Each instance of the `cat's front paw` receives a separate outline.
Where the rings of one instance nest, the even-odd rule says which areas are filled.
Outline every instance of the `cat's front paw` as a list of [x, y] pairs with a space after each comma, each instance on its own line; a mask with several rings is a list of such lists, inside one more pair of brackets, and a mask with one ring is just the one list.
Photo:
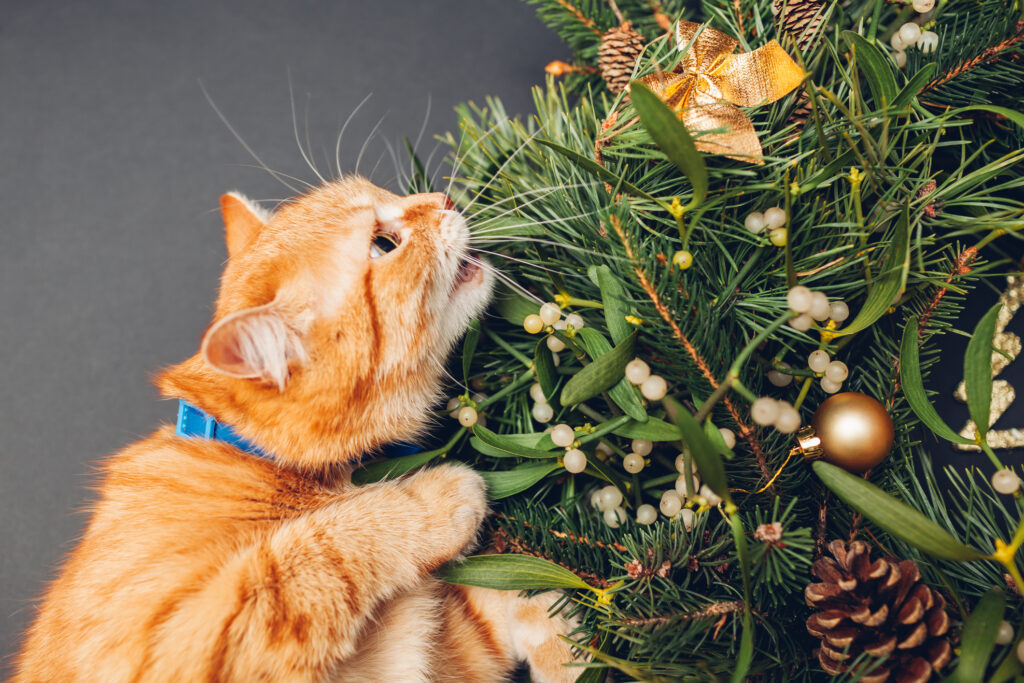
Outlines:
[[487, 513], [486, 484], [480, 475], [470, 468], [462, 465], [447, 464], [419, 471], [402, 482], [423, 504], [423, 511], [427, 518], [428, 540], [436, 553], [436, 561], [444, 562], [454, 558], [475, 542], [480, 525]]

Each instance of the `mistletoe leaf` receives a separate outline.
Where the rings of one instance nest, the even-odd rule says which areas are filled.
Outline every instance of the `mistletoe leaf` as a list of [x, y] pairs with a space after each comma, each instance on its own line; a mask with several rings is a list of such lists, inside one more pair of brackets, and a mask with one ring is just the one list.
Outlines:
[[890, 66], [891, 62], [881, 50], [858, 33], [851, 31], [843, 31], [842, 35], [850, 44], [858, 69], [865, 75], [870, 89], [875, 99], [881, 107], [892, 106], [895, 102], [897, 94], [897, 86], [894, 74]]
[[535, 459], [551, 459], [557, 456], [553, 453], [530, 447], [519, 441], [496, 433], [478, 424], [473, 427], [474, 435], [471, 439], [471, 444], [479, 452], [497, 457], [521, 457]]
[[502, 590], [517, 590], [572, 589], [589, 590], [590, 586], [580, 578], [568, 570], [547, 560], [532, 556], [507, 554], [509, 555], [480, 555], [468, 557], [461, 563], [445, 565], [438, 574], [441, 579], [450, 584], [474, 586]]
[[625, 296], [625, 289], [619, 279], [615, 276], [607, 265], [601, 265], [594, 269], [598, 285], [601, 292], [604, 314], [609, 333], [614, 343], [619, 343], [633, 331], [633, 327], [626, 320], [629, 310]]
[[688, 178], [693, 189], [693, 197], [689, 203], [690, 207], [700, 206], [707, 194], [708, 186], [708, 174], [703, 156], [697, 151], [692, 137], [684, 124], [678, 117], [655, 93], [638, 81], [632, 81], [629, 87], [630, 97], [642, 124], [655, 143], [672, 163]]
[[976, 426], [979, 441], [984, 441], [989, 427], [992, 387], [993, 383], [991, 357], [998, 315], [1003, 304], [997, 303], [984, 315], [975, 328], [967, 347], [964, 358], [964, 377], [969, 413]]
[[898, 500], [873, 484], [839, 467], [818, 459], [811, 467], [825, 485], [842, 500], [887, 532], [924, 552], [939, 558], [960, 561], [971, 561], [985, 559], [981, 553], [959, 541], [943, 528], [917, 510]]
[[489, 471], [479, 472], [480, 476], [484, 479], [488, 487], [488, 496], [490, 500], [498, 500], [516, 494], [529, 488], [552, 472], [563, 469], [557, 461], [550, 460], [546, 462], [524, 464], [512, 469], [503, 471]]
[[534, 366], [538, 382], [544, 395], [553, 408], [557, 408], [556, 392], [558, 379], [551, 350], [547, 346], [546, 339], [542, 339], [536, 344]]
[[910, 407], [919, 419], [933, 432], [939, 437], [955, 443], [973, 443], [972, 440], [962, 437], [946, 424], [941, 418], [930, 401], [924, 389], [919, 355], [918, 336], [918, 321], [916, 316], [910, 318], [905, 328], [900, 351], [900, 384]]
[[562, 388], [560, 399], [562, 405], [569, 406], [578, 404], [611, 389], [610, 396], [624, 412], [639, 421], [647, 421], [647, 416], [632, 386], [627, 383], [623, 386], [625, 365], [634, 358], [635, 331], [612, 349], [608, 343], [597, 331], [584, 328], [577, 335], [583, 342], [593, 359], [591, 363], [576, 373]]
[[723, 462], [717, 448], [710, 442], [700, 425], [689, 411], [671, 398], [666, 398], [664, 402], [668, 413], [680, 430], [683, 443], [688, 447], [702, 479], [718, 496], [728, 503], [731, 503], [731, 495], [728, 488]]
[[[946, 680], [951, 683], [971, 683], [984, 680], [989, 659], [996, 644], [996, 639], [1005, 609], [1005, 594], [999, 588], [992, 588], [983, 595], [964, 624], [962, 635], [960, 658], [957, 666]], [[1017, 659], [1011, 653], [1010, 658]]]
[[905, 202], [895, 228], [895, 234], [884, 261], [872, 285], [864, 304], [853, 321], [849, 325], [833, 332], [835, 336], [850, 335], [868, 328], [884, 315], [903, 293], [905, 289], [910, 266], [910, 229], [909, 204]]
[[465, 385], [469, 387], [469, 377], [472, 360], [480, 336], [481, 326], [479, 320], [472, 320], [468, 327], [463, 341], [462, 356], [462, 362], [463, 380]]
[[911, 103], [925, 85], [931, 80], [931, 77], [937, 65], [933, 62], [926, 65], [917, 72], [907, 83], [894, 99], [893, 105], [897, 108], [901, 108]]
[[682, 439], [682, 434], [678, 427], [661, 419], [649, 417], [647, 422], [640, 422], [632, 421], [611, 431], [613, 434], [630, 439], [637, 439], [657, 442], [678, 441]]

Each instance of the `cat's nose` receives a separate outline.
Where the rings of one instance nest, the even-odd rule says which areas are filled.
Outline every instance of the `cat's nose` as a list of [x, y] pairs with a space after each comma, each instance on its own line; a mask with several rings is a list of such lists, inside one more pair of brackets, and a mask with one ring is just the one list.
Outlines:
[[442, 209], [449, 210], [453, 210], [455, 207], [454, 203], [445, 193], [431, 193], [429, 196], [435, 199]]

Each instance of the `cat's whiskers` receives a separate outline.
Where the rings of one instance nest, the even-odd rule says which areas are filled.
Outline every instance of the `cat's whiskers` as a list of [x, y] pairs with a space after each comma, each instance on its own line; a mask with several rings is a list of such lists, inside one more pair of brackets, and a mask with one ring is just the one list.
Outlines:
[[504, 170], [528, 144], [529, 144], [542, 132], [543, 127], [540, 128], [524, 140], [508, 157], [494, 173], [485, 185], [467, 205], [463, 210], [468, 211], [497, 178], [501, 176]]
[[[302, 179], [292, 175], [281, 172], [276, 172], [276, 174], [302, 184], [308, 189], [314, 189], [315, 186]], [[252, 164], [236, 164], [240, 167], [264, 170], [270, 170], [263, 166]], [[297, 190], [289, 185], [288, 187], [297, 193], [301, 193], [301, 190]], [[284, 200], [273, 200], [276, 201], [286, 201]]]
[[[291, 73], [289, 68], [287, 74], [294, 135], [296, 143], [302, 157], [309, 167], [321, 182], [326, 184], [326, 181], [316, 167], [304, 148], [300, 139], [297, 121], [297, 117]], [[308, 130], [308, 117], [307, 119], [307, 132]], [[308, 104], [307, 106], [307, 116], [308, 114]]]
[[[528, 220], [521, 224], [525, 227], [536, 226], [542, 226], [557, 223], [567, 222], [573, 220], [585, 218], [595, 215], [599, 210], [585, 212], [574, 216], [562, 217], [558, 217], [543, 221], [536, 221]], [[475, 230], [471, 235], [471, 239], [483, 237], [509, 230], [507, 226], [497, 225], [481, 230]]]
[[214, 101], [200, 80], [199, 86], [205, 98], [220, 120], [234, 137], [257, 163], [259, 168], [264, 170], [294, 193], [301, 195], [302, 191], [283, 179], [290, 178], [310, 188], [314, 187], [305, 181], [271, 169], [244, 139], [230, 122]]
[[472, 246], [469, 247], [471, 252], [500, 258], [520, 264], [524, 267], [530, 267], [547, 272], [556, 273], [564, 277], [573, 277], [579, 279], [584, 277], [578, 274], [556, 269], [549, 268], [529, 261], [498, 252], [491, 251]]
[[466, 260], [491, 273], [512, 289], [516, 290], [528, 298], [535, 301], [539, 304], [544, 303], [538, 296], [525, 288], [515, 280], [506, 274], [488, 261], [487, 261], [470, 254], [466, 256]]
[[[471, 241], [470, 245], [480, 244], [487, 246], [494, 241], [503, 245], [522, 243], [550, 245], [569, 251], [590, 255], [596, 255], [602, 253], [592, 249], [576, 245], [549, 240], [525, 236], [495, 236], [485, 240]], [[608, 255], [607, 259], [618, 261], [628, 261], [625, 257]]]
[[[464, 214], [468, 220], [475, 220], [475, 218], [491, 208], [497, 207], [508, 202], [523, 198], [527, 196], [542, 193], [547, 196], [554, 192], [567, 189], [573, 189], [586, 186], [588, 183], [579, 183], [570, 185], [555, 185], [540, 187], [520, 192], [491, 203], [486, 206], [482, 205], [478, 207], [477, 211], [468, 214]], [[514, 211], [534, 203], [537, 199], [514, 206], [500, 215], [488, 217], [478, 224], [483, 224], [490, 220], [506, 215], [510, 211]]]
[[337, 170], [337, 178], [340, 180], [344, 178], [340, 162], [340, 152], [343, 136], [349, 124], [355, 116], [370, 98], [373, 93], [369, 93], [363, 99], [353, 110], [347, 117], [342, 126], [336, 139], [335, 150], [335, 162]]
[[371, 130], [364, 141], [357, 157], [354, 169], [354, 173], [358, 175], [362, 158], [367, 149], [370, 142], [376, 134], [383, 123], [387, 115], [387, 112], [385, 112]]
[[[563, 187], [559, 187], [541, 188], [537, 192], [544, 192], [538, 196], [528, 201], [514, 205], [498, 214], [477, 221], [476, 218], [482, 212], [491, 207], [495, 206], [507, 200], [502, 200], [482, 209], [475, 214], [466, 217], [471, 226], [471, 230], [475, 232], [483, 232], [479, 229], [506, 216], [519, 212], [535, 203], [544, 199], [554, 193], [558, 192]], [[524, 192], [514, 198], [521, 198], [527, 194], [531, 194], [536, 192]], [[506, 199], [513, 199], [512, 196]], [[526, 219], [528, 223], [530, 219]]]
[[455, 151], [455, 163], [453, 167], [445, 193], [446, 195], [450, 196], [455, 180], [464, 160], [478, 145], [488, 138], [502, 122], [496, 122], [483, 135], [476, 139], [470, 147], [463, 154], [462, 149], [462, 143], [465, 138], [460, 139], [459, 143]]

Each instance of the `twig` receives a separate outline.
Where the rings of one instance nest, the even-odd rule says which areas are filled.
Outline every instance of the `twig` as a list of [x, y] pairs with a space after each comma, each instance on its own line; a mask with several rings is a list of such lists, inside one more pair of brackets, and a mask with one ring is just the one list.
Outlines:
[[[627, 256], [633, 264], [635, 272], [642, 287], [665, 322], [671, 326], [674, 335], [691, 357], [697, 367], [713, 389], [718, 389], [719, 383], [703, 358], [678, 325], [668, 308], [661, 300], [635, 256], [633, 250], [617, 216], [613, 214], [608, 218], [624, 246]], [[739, 436], [743, 439], [754, 454], [764, 479], [771, 476], [766, 459], [758, 441], [754, 437], [753, 429], [743, 420], [729, 397], [724, 397], [722, 401], [739, 429]]]
[[593, 21], [585, 16], [581, 11], [566, 0], [555, 0], [579, 21], [595, 33], [600, 36], [601, 32], [596, 26]]
[[615, 0], [607, 0], [608, 4], [616, 16], [616, 18], [620, 25], [624, 23], [625, 19], [617, 4]]
[[711, 604], [699, 610], [691, 612], [684, 612], [657, 617], [622, 619], [617, 622], [623, 625], [634, 626], [646, 626], [663, 624], [677, 619], [684, 620], [691, 620], [725, 615], [743, 610], [745, 604], [741, 601], [726, 601]]

